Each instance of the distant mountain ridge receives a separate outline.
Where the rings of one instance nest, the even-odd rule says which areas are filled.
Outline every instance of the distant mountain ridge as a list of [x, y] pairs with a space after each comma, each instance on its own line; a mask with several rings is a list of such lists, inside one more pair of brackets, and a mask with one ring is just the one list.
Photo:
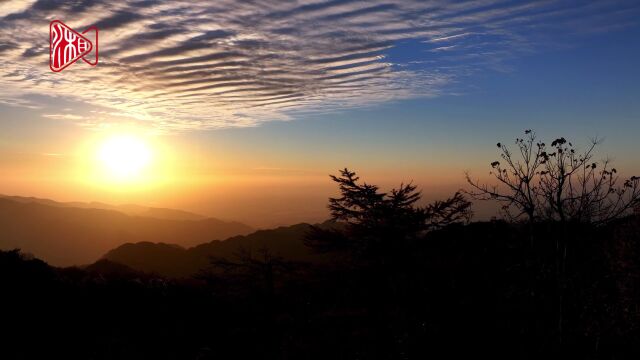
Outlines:
[[93, 209], [114, 210], [130, 215], [135, 216], [151, 217], [170, 220], [199, 220], [206, 219], [206, 216], [181, 210], [165, 208], [150, 207], [132, 204], [114, 205], [98, 202], [58, 202], [53, 200], [33, 197], [15, 196], [0, 194], [0, 198], [3, 198], [22, 203], [34, 203], [51, 206], [60, 207], [69, 207]]
[[[304, 238], [313, 225], [302, 223], [295, 225], [266, 230], [260, 230], [247, 235], [232, 237], [223, 241], [213, 241], [188, 248], [184, 248], [173, 244], [145, 242], [124, 244], [106, 253], [102, 258], [112, 262], [122, 264], [134, 270], [171, 277], [186, 277], [194, 275], [208, 266], [211, 257], [232, 258], [241, 248], [252, 252], [265, 248], [275, 255], [291, 261], [314, 262], [326, 261], [326, 255], [316, 253], [304, 244]], [[329, 221], [314, 226], [327, 227], [336, 226], [334, 222]]]
[[224, 221], [213, 218], [193, 218], [200, 216], [178, 210], [128, 206], [130, 211], [137, 208], [139, 215], [133, 215], [117, 210], [103, 208], [110, 205], [95, 203], [59, 203], [52, 200], [20, 197], [0, 196], [0, 249], [8, 249], [19, 248], [57, 266], [79, 265], [93, 263], [109, 250], [126, 243], [139, 242], [159, 242], [172, 243], [187, 247], [218, 239], [225, 239], [233, 236], [251, 233], [254, 229], [242, 223]]

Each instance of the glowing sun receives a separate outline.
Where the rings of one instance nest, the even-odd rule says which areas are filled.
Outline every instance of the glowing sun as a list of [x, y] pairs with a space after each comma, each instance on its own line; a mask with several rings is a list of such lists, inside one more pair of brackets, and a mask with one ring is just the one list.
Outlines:
[[137, 137], [129, 135], [118, 135], [106, 139], [99, 148], [98, 153], [98, 159], [102, 164], [107, 175], [119, 181], [125, 181], [134, 180], [139, 177], [145, 168], [150, 164], [152, 157], [152, 153], [148, 145], [141, 139]]

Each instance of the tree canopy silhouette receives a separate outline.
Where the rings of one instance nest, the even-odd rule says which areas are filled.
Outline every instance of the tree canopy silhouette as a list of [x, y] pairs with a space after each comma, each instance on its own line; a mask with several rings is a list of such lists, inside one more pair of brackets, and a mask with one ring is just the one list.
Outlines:
[[356, 173], [345, 168], [341, 170], [339, 176], [330, 175], [332, 180], [337, 183], [340, 191], [340, 197], [330, 198], [328, 206], [333, 220], [346, 224], [345, 228], [329, 229], [315, 228], [307, 238], [308, 245], [320, 251], [345, 251], [360, 257], [376, 257], [402, 247], [425, 232], [458, 222], [468, 221], [472, 214], [470, 209], [471, 203], [458, 191], [450, 198], [419, 207], [417, 203], [421, 198], [421, 194], [413, 183], [403, 184], [387, 193], [380, 191], [378, 186], [362, 182]]
[[488, 184], [472, 179], [467, 172], [466, 179], [472, 189], [467, 193], [476, 199], [485, 200], [496, 200], [502, 204], [502, 208], [509, 219], [514, 220], [525, 218], [529, 221], [572, 221], [602, 224], [625, 215], [632, 211], [640, 202], [640, 180], [637, 176], [621, 179], [616, 168], [611, 167], [610, 159], [596, 160], [596, 149], [600, 141], [594, 138], [586, 150], [580, 151], [570, 142], [563, 137], [553, 140], [550, 145], [538, 140], [535, 132], [526, 129], [524, 138], [517, 138], [515, 142], [517, 150], [513, 151], [503, 143], [497, 143], [502, 161], [492, 161], [490, 174], [497, 180], [495, 184]]

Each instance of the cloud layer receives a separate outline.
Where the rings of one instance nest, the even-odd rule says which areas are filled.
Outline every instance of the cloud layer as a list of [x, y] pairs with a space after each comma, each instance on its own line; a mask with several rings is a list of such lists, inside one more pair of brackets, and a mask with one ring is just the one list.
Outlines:
[[[480, 0], [459, 2], [410, 0], [403, 1], [357, 0], [301, 1], [172, 1], [134, 0], [111, 2], [91, 0], [64, 1], [36, 0], [0, 2], [0, 103], [24, 106], [39, 106], [28, 98], [34, 94], [81, 102], [96, 109], [82, 115], [76, 111], [46, 115], [51, 119], [65, 119], [95, 126], [114, 118], [127, 118], [165, 131], [227, 127], [252, 126], [265, 121], [288, 119], [300, 112], [323, 111], [407, 98], [437, 96], [450, 90], [453, 84], [470, 73], [488, 69], [501, 71], [507, 69], [508, 59], [521, 53], [535, 51], [540, 46], [558, 46], [584, 33], [606, 31], [635, 24], [639, 8], [631, 2], [588, 2], [570, 5], [566, 2], [544, 1], [533, 2]], [[48, 23], [57, 18], [80, 32], [92, 24], [100, 28], [100, 64], [94, 69], [80, 62], [59, 73], [49, 71]]]

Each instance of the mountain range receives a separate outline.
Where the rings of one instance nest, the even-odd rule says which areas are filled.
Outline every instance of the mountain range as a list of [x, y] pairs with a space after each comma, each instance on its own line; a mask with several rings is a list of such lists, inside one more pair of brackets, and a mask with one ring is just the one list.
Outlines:
[[14, 196], [4, 195], [0, 194], [0, 198], [2, 198], [22, 203], [34, 203], [57, 207], [69, 207], [91, 209], [113, 210], [133, 216], [151, 217], [160, 219], [175, 220], [202, 220], [207, 218], [206, 216], [186, 211], [166, 208], [149, 207], [133, 204], [114, 205], [97, 202], [58, 202], [53, 200], [33, 197]]
[[[295, 225], [266, 230], [260, 230], [247, 235], [232, 237], [223, 241], [213, 241], [188, 248], [173, 244], [145, 242], [124, 244], [106, 253], [101, 259], [124, 265], [134, 270], [171, 277], [186, 277], [194, 275], [208, 266], [212, 257], [234, 260], [241, 249], [254, 254], [263, 249], [267, 249], [272, 255], [284, 258], [288, 261], [307, 262], [321, 262], [327, 259], [326, 255], [316, 253], [304, 245], [304, 238], [313, 225], [301, 223]], [[327, 227], [336, 226], [334, 222], [328, 221], [314, 226]]]
[[67, 266], [93, 263], [110, 250], [126, 243], [153, 242], [177, 244], [173, 246], [189, 247], [208, 242], [251, 233], [254, 229], [242, 223], [211, 218], [179, 210], [129, 205], [116, 206], [99, 203], [63, 203], [45, 199], [0, 195], [0, 249], [8, 249], [19, 248], [40, 258], [55, 266]]

